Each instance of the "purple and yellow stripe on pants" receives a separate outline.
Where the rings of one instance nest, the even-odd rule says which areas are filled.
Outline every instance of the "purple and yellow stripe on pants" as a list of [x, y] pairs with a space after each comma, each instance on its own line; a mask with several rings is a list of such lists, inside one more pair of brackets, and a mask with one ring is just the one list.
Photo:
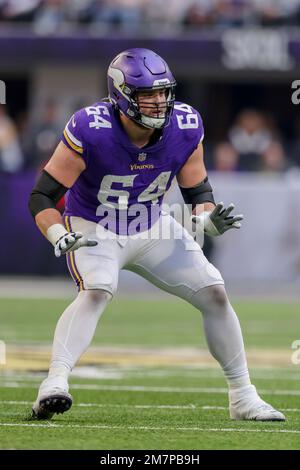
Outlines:
[[[66, 254], [68, 268], [71, 275], [78, 288], [79, 291], [84, 290], [83, 280], [76, 265], [74, 251]], [[73, 231], [72, 230], [71, 224], [69, 216], [65, 216], [65, 224], [68, 231], [69, 232]]]

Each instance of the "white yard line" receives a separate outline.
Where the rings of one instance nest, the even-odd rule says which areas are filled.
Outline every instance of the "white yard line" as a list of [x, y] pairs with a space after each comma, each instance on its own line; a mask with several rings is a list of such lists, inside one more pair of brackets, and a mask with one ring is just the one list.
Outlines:
[[[149, 368], [149, 366], [137, 367], [123, 367], [79, 366], [72, 372], [71, 377], [75, 379], [80, 378], [95, 380], [100, 379], [113, 379], [119, 380], [129, 378], [146, 377], [177, 377], [178, 375], [189, 378], [201, 379], [224, 380], [224, 377], [221, 371], [210, 368], [179, 367], [173, 366], [169, 369], [165, 369]], [[281, 381], [286, 380], [295, 381], [299, 381], [299, 371], [288, 372], [284, 369], [279, 368], [270, 370], [252, 369], [250, 373], [252, 379], [269, 380], [276, 380]], [[15, 371], [0, 375], [0, 380], [27, 381], [40, 381], [46, 377], [46, 372], [41, 372], [31, 373], [33, 372], [24, 373]]]
[[84, 425], [80, 424], [76, 425], [64, 424], [59, 424], [48, 422], [43, 424], [39, 423], [0, 423], [0, 426], [5, 427], [22, 427], [43, 428], [52, 429], [50, 428], [73, 429], [90, 429], [123, 430], [146, 431], [167, 431], [210, 432], [221, 432], [229, 433], [227, 432], [250, 433], [281, 433], [300, 434], [300, 430], [282, 429], [257, 429], [235, 428], [211, 428], [189, 427], [164, 427], [142, 426], [138, 426], [94, 425]]
[[[176, 410], [180, 409], [185, 410], [194, 410], [198, 409], [205, 410], [221, 410], [228, 411], [228, 407], [221, 406], [201, 405], [201, 406], [193, 404], [183, 405], [139, 405], [117, 404], [110, 404], [88, 403], [79, 403], [72, 405], [74, 406], [86, 408], [90, 407], [101, 408], [122, 408], [145, 409], [172, 409]], [[15, 401], [1, 400], [0, 405], [32, 405], [33, 401]], [[287, 412], [300, 412], [300, 408], [281, 408], [282, 411]]]
[[[145, 386], [123, 385], [108, 385], [86, 384], [71, 384], [71, 388], [75, 390], [115, 391], [119, 392], [123, 391], [136, 392], [151, 392], [174, 393], [204, 393], [227, 394], [228, 390], [227, 388], [201, 387], [159, 387]], [[282, 390], [258, 389], [259, 393], [263, 394], [272, 395], [300, 396], [300, 390]], [[5, 388], [27, 388], [29, 389], [36, 388], [36, 384], [15, 382], [4, 382], [0, 387]]]

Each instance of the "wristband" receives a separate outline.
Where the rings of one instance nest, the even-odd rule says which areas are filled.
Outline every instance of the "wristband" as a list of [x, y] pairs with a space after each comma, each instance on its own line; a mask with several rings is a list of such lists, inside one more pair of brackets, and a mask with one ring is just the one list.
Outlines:
[[51, 243], [54, 247], [55, 246], [57, 241], [62, 237], [69, 233], [66, 229], [62, 224], [57, 223], [50, 226], [47, 231], [47, 238]]

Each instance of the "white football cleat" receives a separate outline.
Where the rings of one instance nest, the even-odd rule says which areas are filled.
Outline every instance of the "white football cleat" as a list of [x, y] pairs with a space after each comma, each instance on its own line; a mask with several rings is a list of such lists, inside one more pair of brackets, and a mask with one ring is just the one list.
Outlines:
[[33, 405], [31, 418], [39, 420], [50, 420], [55, 413], [59, 414], [69, 410], [72, 405], [73, 398], [68, 392], [68, 385], [66, 379], [58, 375], [57, 377], [47, 378], [43, 381], [40, 387], [37, 399]]
[[269, 404], [262, 400], [259, 396], [254, 385], [250, 385], [242, 389], [229, 391], [229, 402], [230, 418], [234, 420], [244, 420], [267, 421], [285, 421], [286, 419], [283, 413], [275, 409]]

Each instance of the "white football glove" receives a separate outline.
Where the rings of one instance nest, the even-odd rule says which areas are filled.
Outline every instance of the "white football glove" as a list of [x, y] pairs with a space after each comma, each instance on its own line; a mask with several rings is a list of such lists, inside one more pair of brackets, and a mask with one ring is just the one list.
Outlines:
[[210, 236], [216, 236], [220, 235], [224, 233], [228, 230], [234, 228], [238, 229], [242, 226], [240, 222], [245, 217], [241, 214], [234, 216], [229, 216], [235, 206], [231, 203], [226, 209], [222, 201], [216, 205], [216, 207], [210, 212], [205, 211], [198, 215], [192, 215], [192, 221], [198, 225], [199, 225], [202, 230], [206, 234]]
[[67, 232], [64, 226], [60, 224], [53, 224], [47, 231], [47, 237], [49, 241], [53, 244], [54, 248], [54, 252], [56, 257], [60, 257], [60, 256], [70, 252], [76, 250], [81, 247], [90, 247], [95, 246], [99, 243], [96, 240], [88, 239], [80, 232]]
[[89, 247], [98, 245], [98, 241], [85, 238], [81, 232], [68, 232], [63, 236], [59, 238], [56, 243], [54, 249], [55, 256], [58, 257], [65, 254], [78, 249], [79, 248], [84, 246]]

